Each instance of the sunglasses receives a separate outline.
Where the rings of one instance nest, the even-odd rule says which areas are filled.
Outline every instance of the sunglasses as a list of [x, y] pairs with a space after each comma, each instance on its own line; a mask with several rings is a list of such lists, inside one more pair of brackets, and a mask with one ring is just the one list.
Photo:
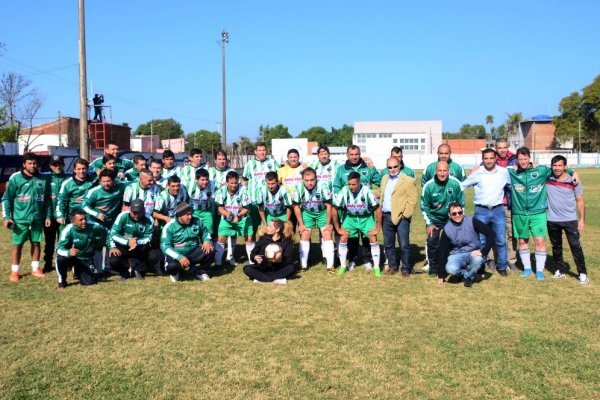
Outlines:
[[399, 165], [395, 165], [397, 166], [388, 166], [388, 169], [395, 169], [399, 168]]
[[449, 213], [452, 215], [450, 216], [459, 216], [463, 215], [463, 211], [457, 211]]

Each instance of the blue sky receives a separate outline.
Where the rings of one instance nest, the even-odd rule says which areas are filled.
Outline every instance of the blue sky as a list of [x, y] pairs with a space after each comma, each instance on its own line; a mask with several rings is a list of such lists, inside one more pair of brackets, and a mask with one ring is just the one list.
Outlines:
[[[560, 99], [592, 82], [600, 72], [600, 2], [592, 1], [402, 1], [310, 1], [198, 1], [86, 0], [88, 95], [103, 92], [115, 123], [127, 122], [134, 128], [151, 119], [172, 117], [181, 122], [186, 133], [202, 129], [216, 130], [221, 117], [221, 52], [218, 43], [223, 26], [231, 34], [227, 52], [228, 142], [241, 135], [256, 137], [260, 124], [285, 124], [293, 136], [312, 126], [336, 127], [364, 120], [442, 120], [444, 130], [456, 131], [464, 123], [483, 124], [488, 113], [494, 116], [497, 124], [504, 121], [506, 113], [520, 111], [527, 117], [539, 114], [556, 114]], [[46, 98], [37, 123], [61, 114], [78, 117], [78, 59], [77, 0], [37, 1], [3, 1], [0, 40], [7, 46], [0, 58], [0, 72], [13, 71], [27, 76]]]

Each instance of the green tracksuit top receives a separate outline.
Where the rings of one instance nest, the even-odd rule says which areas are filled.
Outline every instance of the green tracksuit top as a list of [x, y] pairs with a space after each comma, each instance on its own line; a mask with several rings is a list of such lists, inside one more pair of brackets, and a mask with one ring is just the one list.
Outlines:
[[52, 208], [50, 180], [48, 176], [40, 173], [30, 176], [21, 171], [11, 175], [7, 184], [3, 199], [3, 219], [11, 219], [16, 223], [21, 223], [42, 222], [46, 220], [50, 220], [53, 216]]
[[[462, 166], [458, 164], [451, 159], [449, 159], [448, 162], [449, 171], [449, 175], [457, 179], [461, 182], [466, 179], [466, 175]], [[422, 176], [421, 183], [422, 186], [436, 175], [436, 167], [438, 160], [428, 165]]]
[[[128, 170], [134, 167], [133, 161], [127, 159], [121, 158], [117, 158], [115, 165], [118, 171], [123, 173]], [[89, 172], [95, 172], [103, 168], [103, 161], [102, 163], [103, 156], [99, 156], [101, 157], [95, 159], [90, 163], [89, 168]]]
[[[89, 215], [92, 221], [98, 223], [109, 230], [117, 216], [121, 211], [123, 199], [123, 195], [126, 185], [122, 183], [117, 183], [107, 191], [101, 186], [97, 186], [89, 190], [84, 200], [83, 207], [84, 211]], [[104, 222], [100, 221], [98, 217], [101, 213], [106, 215]]]
[[454, 202], [458, 202], [463, 208], [465, 204], [464, 194], [461, 188], [460, 181], [450, 175], [444, 182], [440, 182], [436, 176], [433, 178], [426, 182], [422, 189], [421, 200], [421, 208], [423, 216], [425, 220], [426, 226], [430, 226], [437, 222], [447, 222], [449, 218], [448, 214], [449, 210], [449, 205]]
[[71, 257], [69, 253], [73, 246], [80, 251], [79, 252], [76, 257], [81, 260], [88, 261], [92, 261], [94, 254], [94, 249], [102, 246], [105, 243], [99, 243], [99, 238], [105, 236], [105, 230], [99, 225], [88, 221], [85, 229], [81, 229], [72, 224], [67, 224], [60, 234], [60, 235], [57, 247], [57, 254], [66, 257]]
[[58, 197], [59, 192], [61, 188], [63, 182], [69, 177], [66, 173], [62, 172], [59, 175], [53, 172], [43, 174], [46, 175], [50, 181], [51, 189], [51, 193], [52, 209], [54, 214], [56, 213]]
[[146, 214], [138, 221], [132, 219], [129, 211], [122, 211], [116, 218], [110, 230], [107, 241], [107, 246], [112, 249], [117, 247], [117, 244], [128, 248], [129, 239], [136, 238], [136, 241], [139, 246], [145, 245], [150, 243], [154, 229], [154, 220], [150, 215]]
[[546, 186], [546, 182], [553, 174], [551, 168], [542, 165], [535, 167], [531, 166], [524, 170], [519, 168], [518, 170], [508, 168], [511, 180], [511, 187], [512, 213], [516, 215], [532, 215], [544, 213], [548, 206]]
[[160, 246], [163, 253], [174, 259], [179, 261], [184, 256], [190, 253], [204, 243], [211, 241], [211, 235], [203, 224], [200, 218], [194, 215], [189, 225], [183, 225], [175, 218], [165, 225], [162, 232]]
[[71, 211], [83, 208], [83, 203], [85, 196], [89, 190], [98, 184], [98, 178], [92, 175], [88, 175], [84, 181], [79, 181], [73, 177], [67, 178], [62, 184], [58, 196], [56, 207], [54, 210], [56, 219], [64, 218], [64, 219], [69, 220]]
[[371, 168], [366, 164], [364, 160], [361, 159], [357, 165], [351, 165], [348, 161], [338, 167], [333, 183], [333, 189], [335, 193], [347, 185], [348, 180], [348, 176], [351, 172], [355, 171], [359, 173], [361, 183], [369, 187], [373, 185], [380, 185], [381, 181], [381, 176], [376, 168]]

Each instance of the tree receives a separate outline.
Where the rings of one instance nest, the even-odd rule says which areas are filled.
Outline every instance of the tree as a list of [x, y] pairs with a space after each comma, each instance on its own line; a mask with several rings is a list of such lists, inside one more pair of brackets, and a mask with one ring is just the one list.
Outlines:
[[167, 119], [154, 119], [144, 124], [139, 125], [135, 131], [134, 130], [134, 135], [149, 135], [152, 133], [155, 135], [159, 135], [161, 139], [172, 139], [184, 137], [184, 132], [181, 126], [181, 124], [172, 118]]
[[289, 132], [287, 127], [281, 124], [280, 124], [273, 127], [270, 127], [269, 125], [263, 126], [262, 124], [259, 128], [259, 141], [265, 142], [269, 151], [272, 149], [271, 144], [273, 139], [280, 139], [293, 138]]
[[520, 123], [524, 120], [523, 115], [521, 112], [517, 112], [510, 114], [511, 113], [506, 113], [507, 116], [506, 123], [508, 127], [508, 131], [509, 133], [514, 132], [519, 132], [519, 127]]
[[474, 138], [481, 139], [485, 139], [486, 137], [485, 127], [480, 124], [477, 125], [463, 124], [460, 129], [458, 134], [462, 138], [469, 139]]
[[307, 130], [301, 132], [297, 137], [300, 138], [305, 138], [309, 141], [315, 141], [322, 145], [328, 145], [328, 131], [324, 128], [319, 126], [315, 126], [310, 128]]
[[236, 141], [237, 147], [238, 145], [237, 150], [239, 154], [250, 154], [252, 153], [254, 149], [254, 145], [250, 138], [247, 136], [239, 136], [237, 143]]
[[[29, 127], [29, 132], [26, 137], [25, 142], [24, 148], [24, 152], [32, 151], [36, 146], [33, 145], [35, 141], [40, 135], [33, 137], [33, 120], [38, 111], [40, 110], [43, 104], [43, 101], [40, 95], [36, 94], [29, 98], [26, 104], [22, 107], [21, 112], [21, 116], [26, 119]], [[21, 136], [25, 136], [23, 132], [21, 132]]]
[[352, 141], [354, 132], [354, 128], [350, 125], [344, 124], [341, 129], [337, 129], [333, 127], [331, 129], [331, 133], [328, 141], [327, 146], [339, 146], [346, 147], [352, 144]]
[[193, 133], [188, 134], [186, 138], [187, 142], [185, 147], [188, 152], [192, 148], [197, 148], [201, 149], [205, 153], [212, 153], [222, 147], [221, 136], [217, 131], [200, 130]]
[[507, 130], [505, 125], [504, 124], [495, 128], [494, 135], [495, 139], [504, 138], [502, 139], [507, 139]]
[[10, 71], [9, 73], [3, 73], [0, 83], [0, 105], [5, 111], [8, 122], [10, 126], [15, 126], [21, 121], [18, 114], [20, 107], [29, 108], [28, 104], [32, 102], [41, 101], [41, 96], [35, 88], [31, 88], [31, 81], [23, 76]]
[[493, 140], [493, 129], [494, 117], [491, 115], [487, 115], [485, 118], [485, 123], [488, 125], [489, 129], [489, 133], [490, 141]]

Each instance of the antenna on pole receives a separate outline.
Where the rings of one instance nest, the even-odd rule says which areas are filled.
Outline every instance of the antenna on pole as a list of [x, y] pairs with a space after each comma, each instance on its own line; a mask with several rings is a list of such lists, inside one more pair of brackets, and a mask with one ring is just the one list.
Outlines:
[[225, 56], [225, 45], [229, 43], [229, 34], [223, 27], [221, 34], [222, 63], [222, 127], [223, 147], [225, 148], [227, 144], [226, 114], [226, 79]]

